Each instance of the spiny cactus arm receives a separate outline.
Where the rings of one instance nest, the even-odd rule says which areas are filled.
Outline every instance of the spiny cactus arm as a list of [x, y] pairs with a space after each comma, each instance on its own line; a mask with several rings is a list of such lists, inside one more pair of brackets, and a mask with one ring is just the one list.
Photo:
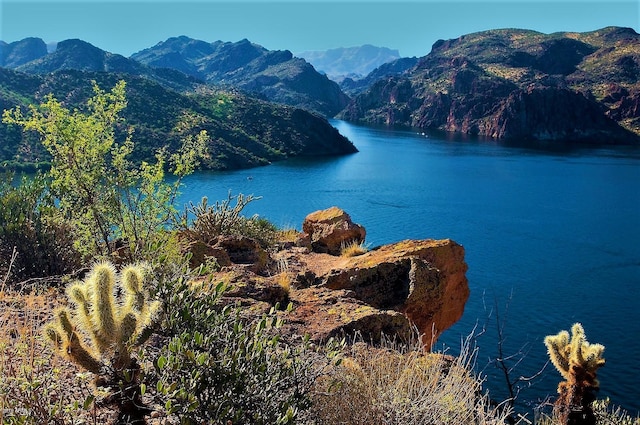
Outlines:
[[98, 374], [100, 372], [102, 365], [83, 345], [69, 318], [69, 311], [65, 308], [60, 308], [55, 313], [57, 320], [57, 326], [52, 324], [47, 325], [45, 329], [46, 334], [53, 342], [56, 347], [63, 356], [68, 358], [90, 372]]
[[102, 367], [102, 363], [98, 360], [84, 347], [79, 339], [76, 337], [64, 342], [63, 349], [66, 353], [68, 357], [78, 365], [95, 374], [100, 374]]
[[120, 325], [120, 330], [119, 345], [125, 346], [129, 344], [130, 341], [136, 332], [137, 324], [138, 326], [138, 316], [134, 312], [130, 312], [121, 319]]
[[552, 363], [564, 378], [568, 380], [569, 372], [569, 357], [567, 354], [567, 348], [569, 341], [569, 335], [567, 331], [562, 331], [555, 335], [550, 335], [544, 338], [544, 342], [546, 346]]
[[138, 315], [134, 312], [131, 311], [124, 316], [119, 322], [119, 335], [115, 346], [114, 367], [117, 369], [123, 369], [128, 367], [131, 361], [131, 357], [130, 355], [132, 342], [135, 338], [138, 320]]
[[138, 328], [136, 331], [136, 337], [133, 343], [134, 346], [138, 346], [145, 343], [153, 333], [153, 327], [157, 320], [162, 308], [162, 303], [159, 301], [155, 301], [150, 303], [149, 307], [144, 310], [144, 314], [140, 314], [138, 320]]
[[606, 360], [602, 357], [605, 347], [600, 344], [589, 344], [586, 350], [585, 357], [585, 363], [584, 361], [585, 368], [591, 372], [595, 372], [598, 368], [604, 366]]
[[584, 365], [585, 361], [584, 354], [583, 350], [588, 346], [585, 335], [583, 327], [580, 323], [575, 323], [571, 329], [570, 354], [570, 362], [577, 365]]
[[146, 296], [143, 290], [143, 271], [141, 266], [129, 266], [123, 270], [121, 275], [122, 277], [121, 283], [126, 294], [125, 305], [126, 311], [132, 311], [141, 312], [145, 307]]
[[94, 347], [102, 351], [108, 346], [108, 342], [101, 339], [96, 331], [97, 327], [92, 318], [87, 285], [81, 282], [77, 282], [69, 286], [66, 291], [68, 297], [76, 306], [76, 320], [78, 324], [91, 338]]
[[114, 343], [118, 333], [115, 314], [115, 297], [114, 292], [115, 270], [111, 264], [107, 263], [100, 263], [94, 267], [93, 271], [87, 283], [91, 288], [90, 292], [93, 298], [92, 303], [92, 321], [95, 325], [95, 330], [97, 338], [100, 342], [100, 350], [103, 351], [112, 344]]
[[61, 333], [54, 323], [48, 323], [44, 328], [44, 332], [45, 336], [51, 340], [57, 350], [61, 350], [64, 342]]

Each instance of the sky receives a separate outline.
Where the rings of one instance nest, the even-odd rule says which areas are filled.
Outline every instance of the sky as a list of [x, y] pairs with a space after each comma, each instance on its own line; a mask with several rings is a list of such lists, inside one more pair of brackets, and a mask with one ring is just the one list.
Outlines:
[[423, 56], [429, 53], [434, 42], [488, 29], [505, 28], [531, 29], [545, 33], [564, 31], [579, 32], [590, 31], [609, 26], [631, 27], [640, 33], [640, 0], [558, 0], [411, 0], [407, 1], [375, 0], [282, 0], [278, 1], [264, 0], [193, 0], [189, 1], [147, 0], [130, 1], [118, 0], [101, 1], [97, 0], [0, 0], [0, 39], [8, 43], [28, 37], [40, 37], [47, 43], [73, 38], [79, 38], [107, 51], [127, 56], [172, 37], [183, 35], [211, 42], [218, 40], [234, 42], [246, 38], [271, 50], [289, 50], [295, 53], [310, 50], [321, 50], [370, 44], [399, 50], [401, 56]]

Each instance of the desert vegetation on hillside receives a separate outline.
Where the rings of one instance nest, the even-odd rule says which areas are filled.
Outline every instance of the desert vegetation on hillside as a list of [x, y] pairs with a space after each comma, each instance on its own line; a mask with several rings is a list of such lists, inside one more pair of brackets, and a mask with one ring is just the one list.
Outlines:
[[[0, 187], [0, 249], [0, 424], [101, 424], [108, 423], [201, 424], [473, 424], [532, 423], [525, 417], [516, 417], [506, 403], [495, 404], [482, 389], [482, 377], [474, 372], [475, 349], [467, 342], [458, 358], [427, 352], [416, 334], [410, 342], [384, 338], [377, 346], [338, 337], [317, 343], [307, 336], [284, 332], [288, 316], [296, 306], [267, 301], [249, 307], [234, 297], [238, 282], [225, 278], [213, 249], [194, 265], [194, 245], [233, 234], [237, 243], [252, 241], [257, 253], [291, 243], [291, 232], [280, 232], [271, 224], [255, 217], [245, 218], [241, 209], [254, 198], [240, 195], [212, 204], [191, 205], [192, 219], [177, 214], [171, 203], [180, 186], [167, 184], [163, 178], [166, 164], [179, 176], [189, 174], [203, 152], [204, 133], [188, 134], [178, 152], [158, 152], [157, 164], [131, 162], [132, 139], [117, 140], [113, 128], [125, 103], [123, 84], [106, 93], [98, 88], [84, 112], [67, 110], [52, 97], [25, 115], [16, 109], [4, 113], [5, 121], [36, 130], [53, 158], [49, 172], [19, 181], [7, 176]], [[572, 376], [566, 365], [565, 346], [574, 347], [568, 364], [590, 364], [589, 372], [599, 366], [600, 352], [596, 345], [587, 346], [581, 329], [576, 328], [570, 344], [563, 334], [549, 340], [562, 373]], [[622, 412], [611, 413], [596, 402], [592, 408], [596, 423], [635, 423]], [[276, 270], [287, 281], [288, 266], [284, 261]], [[290, 282], [286, 291], [297, 290]]]

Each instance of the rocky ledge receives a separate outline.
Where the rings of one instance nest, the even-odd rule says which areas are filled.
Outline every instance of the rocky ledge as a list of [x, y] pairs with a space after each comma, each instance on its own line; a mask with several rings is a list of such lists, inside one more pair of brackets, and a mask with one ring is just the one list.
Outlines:
[[217, 258], [222, 267], [215, 278], [228, 282], [227, 300], [247, 307], [245, 311], [259, 313], [267, 310], [277, 303], [284, 306], [290, 302], [294, 305], [286, 320], [286, 331], [297, 334], [307, 334], [315, 341], [321, 341], [333, 336], [351, 335], [358, 331], [365, 340], [377, 341], [382, 335], [410, 338], [414, 325], [422, 336], [424, 345], [431, 346], [440, 334], [456, 322], [462, 315], [469, 293], [463, 247], [452, 240], [408, 240], [378, 247], [356, 256], [348, 257], [340, 254], [340, 248], [347, 244], [364, 242], [365, 232], [363, 227], [352, 222], [348, 214], [336, 207], [309, 214], [303, 224], [303, 231], [289, 242], [282, 243], [272, 252], [263, 251], [259, 246], [240, 237], [233, 241], [226, 237], [204, 250], [200, 246], [200, 258], [205, 259], [204, 251]]

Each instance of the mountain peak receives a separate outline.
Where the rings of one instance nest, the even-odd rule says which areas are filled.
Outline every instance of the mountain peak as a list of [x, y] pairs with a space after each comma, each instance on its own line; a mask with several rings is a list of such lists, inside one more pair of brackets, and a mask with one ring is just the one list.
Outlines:
[[297, 58], [288, 50], [272, 51], [245, 38], [235, 42], [216, 41], [211, 43], [182, 36], [169, 39], [152, 47], [133, 54], [130, 58], [145, 65], [156, 68], [169, 68], [180, 71], [210, 83], [236, 87], [269, 100], [314, 110], [328, 116], [333, 116], [345, 106], [348, 99], [336, 84], [318, 73], [304, 60]]
[[[23, 72], [38, 74], [48, 73], [61, 70], [102, 71], [123, 72], [136, 74], [140, 72], [141, 65], [120, 55], [107, 52], [83, 40], [77, 39], [69, 39], [58, 42], [55, 51], [30, 62], [20, 65], [17, 69]], [[46, 52], [46, 45], [42, 41], [42, 43]]]
[[11, 68], [15, 68], [26, 63], [44, 56], [47, 54], [47, 46], [41, 38], [30, 37], [10, 43], [1, 42], [0, 47], [0, 66]]
[[378, 47], [368, 44], [360, 46], [346, 48], [342, 47], [323, 51], [310, 51], [297, 53], [296, 56], [303, 58], [311, 63], [318, 70], [325, 73], [331, 78], [336, 80], [340, 80], [347, 76], [352, 76], [360, 78], [366, 75], [383, 64], [400, 58], [399, 51], [390, 49], [385, 47]]

